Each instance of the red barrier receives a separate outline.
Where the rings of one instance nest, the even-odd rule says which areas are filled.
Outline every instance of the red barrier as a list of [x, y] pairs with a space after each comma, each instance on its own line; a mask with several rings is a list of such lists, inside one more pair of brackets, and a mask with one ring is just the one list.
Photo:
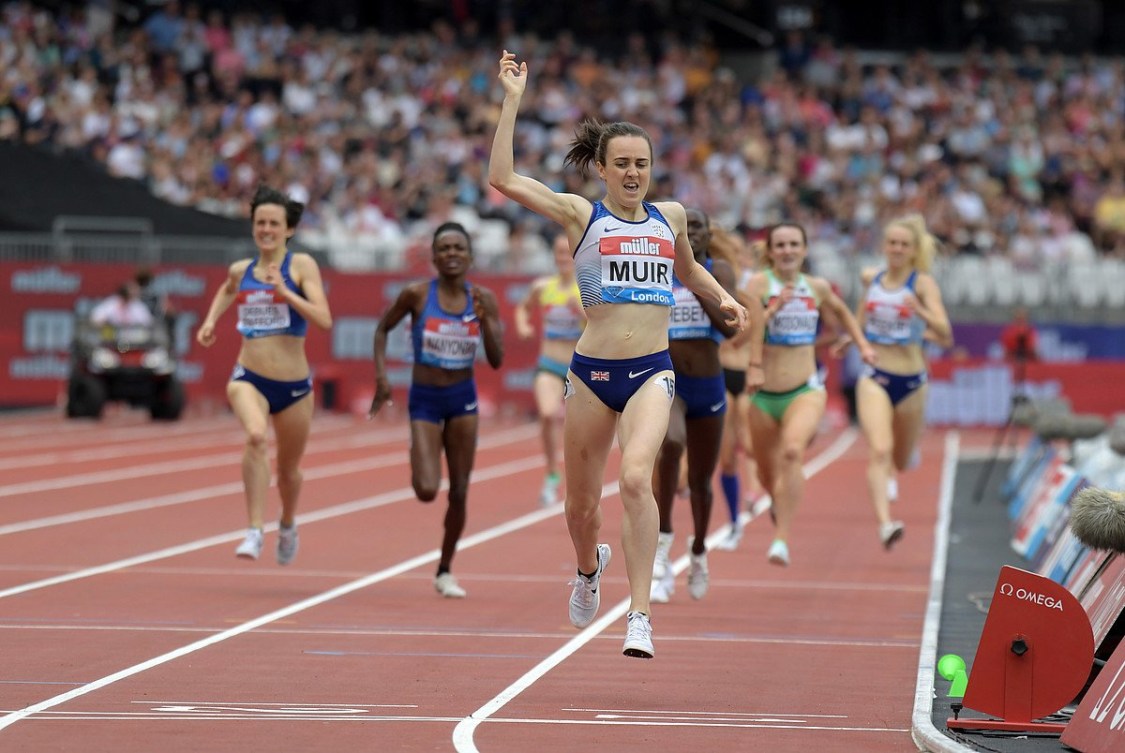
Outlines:
[[1075, 699], [1089, 676], [1094, 656], [1094, 639], [1086, 614], [1076, 598], [1062, 586], [1043, 576], [1006, 565], [1001, 569], [977, 650], [963, 700], [964, 707], [995, 716], [1000, 719], [952, 719], [947, 722], [949, 729], [972, 730], [1032, 730], [1044, 732], [1061, 732], [1065, 725], [1035, 721], [1058, 710]]
[[[84, 312], [133, 275], [134, 268], [127, 265], [93, 265], [0, 263], [0, 276], [10, 290], [0, 314], [0, 351], [9, 367], [0, 377], [0, 404], [8, 406], [37, 406], [57, 404], [65, 391], [75, 310]], [[345, 274], [326, 269], [322, 272], [335, 324], [329, 333], [310, 326], [307, 349], [321, 401], [330, 396], [338, 409], [365, 411], [373, 393], [372, 339], [378, 319], [405, 283], [419, 278], [401, 274]], [[217, 344], [205, 350], [195, 343], [194, 334], [226, 272], [223, 267], [155, 267], [155, 287], [166, 294], [176, 309], [175, 345], [189, 400], [225, 400], [224, 387], [236, 359], [240, 340], [236, 332], [233, 311], [228, 311], [219, 323]], [[537, 340], [519, 340], [513, 328], [513, 310], [531, 280], [516, 276], [472, 275], [471, 282], [491, 288], [497, 296], [506, 327], [504, 368], [496, 372], [481, 359], [476, 371], [482, 411], [533, 411], [531, 387], [538, 350]], [[387, 364], [392, 386], [404, 405], [410, 371], [409, 322], [404, 322], [390, 335]]]
[[1101, 648], [1117, 619], [1125, 610], [1125, 555], [1112, 553], [1104, 564], [1082, 589], [1080, 599], [1084, 609], [1088, 614], [1097, 647]]
[[[0, 318], [0, 349], [9, 367], [0, 377], [0, 406], [31, 406], [56, 404], [64, 390], [75, 308], [82, 310], [106, 296], [135, 271], [130, 265], [0, 263], [0, 278], [8, 283], [8, 294]], [[335, 324], [328, 334], [311, 327], [307, 347], [322, 400], [330, 391], [337, 408], [358, 410], [373, 392], [372, 336], [379, 317], [405, 283], [420, 278], [406, 274], [347, 274], [324, 269], [323, 273]], [[224, 400], [224, 387], [236, 357], [239, 343], [231, 311], [220, 322], [217, 344], [205, 350], [194, 343], [194, 333], [226, 271], [221, 267], [180, 266], [155, 268], [157, 289], [166, 292], [180, 314], [175, 331], [181, 373], [190, 401], [205, 398]], [[937, 424], [999, 424], [1006, 418], [1012, 389], [1011, 366], [980, 361], [954, 362], [938, 360], [931, 365], [931, 422]], [[476, 371], [483, 411], [533, 411], [531, 388], [538, 346], [536, 340], [522, 341], [514, 335], [513, 310], [531, 280], [524, 277], [482, 274], [472, 276], [472, 282], [492, 288], [498, 298], [506, 328], [504, 368], [496, 372], [481, 361]], [[1125, 377], [1125, 362], [1090, 362], [1082, 364], [1028, 363], [1028, 384], [1033, 396], [1066, 395], [1076, 411], [1113, 415], [1125, 405], [1115, 388]], [[388, 371], [398, 399], [409, 382], [409, 341], [405, 322], [396, 329], [388, 344]], [[834, 361], [829, 364], [833, 398], [839, 367]]]
[[1125, 749], [1125, 640], [1118, 646], [1083, 697], [1060, 739], [1062, 743], [1082, 753], [1119, 753]]
[[1125, 377], [1125, 361], [1090, 361], [1079, 363], [1030, 362], [1025, 365], [1024, 382], [1016, 384], [1018, 375], [1012, 363], [978, 360], [955, 361], [938, 359], [930, 364], [930, 390], [927, 414], [930, 424], [963, 425], [1001, 425], [1007, 420], [1013, 394], [1020, 388], [1032, 399], [1066, 397], [1075, 413], [1091, 413], [1109, 417], [1125, 409], [1120, 386]]

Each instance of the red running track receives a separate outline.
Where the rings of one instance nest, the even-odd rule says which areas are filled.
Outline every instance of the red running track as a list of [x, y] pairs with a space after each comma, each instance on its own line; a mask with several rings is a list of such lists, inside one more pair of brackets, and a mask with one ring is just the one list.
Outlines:
[[[485, 421], [470, 496], [469, 527], [453, 569], [470, 594], [466, 600], [442, 600], [431, 587], [445, 501], [421, 506], [410, 491], [406, 423], [319, 414], [304, 465], [300, 557], [287, 569], [274, 564], [275, 525], [267, 528], [267, 550], [256, 564], [232, 556], [244, 526], [240, 471], [241, 435], [232, 416], [194, 417], [172, 425], [151, 423], [138, 413], [123, 411], [96, 423], [67, 421], [52, 412], [0, 416], [0, 751], [239, 751], [450, 751], [486, 753], [608, 751], [915, 751], [910, 731], [945, 443], [937, 430], [924, 437], [922, 467], [902, 477], [896, 513], [907, 522], [907, 535], [895, 552], [882, 551], [864, 489], [865, 445], [850, 431], [823, 434], [809, 452], [811, 476], [791, 547], [793, 565], [785, 570], [768, 564], [769, 520], [751, 521], [739, 551], [710, 554], [711, 588], [704, 600], [691, 600], [682, 577], [670, 604], [653, 606], [657, 658], [648, 662], [621, 656], [627, 585], [620, 557], [607, 570], [600, 618], [583, 632], [569, 626], [566, 604], [575, 561], [559, 506], [540, 510], [536, 500], [543, 470], [534, 424]], [[612, 477], [606, 483], [604, 540], [619, 546], [620, 507]], [[684, 568], [689, 505], [677, 502], [677, 567]], [[714, 530], [726, 519], [717, 501]]]

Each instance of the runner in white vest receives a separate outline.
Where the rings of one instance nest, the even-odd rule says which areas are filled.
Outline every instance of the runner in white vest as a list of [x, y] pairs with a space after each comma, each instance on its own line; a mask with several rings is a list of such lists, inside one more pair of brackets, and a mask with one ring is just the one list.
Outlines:
[[866, 290], [856, 315], [878, 357], [877, 367], [867, 366], [856, 385], [857, 414], [869, 446], [868, 490], [878, 523], [880, 542], [889, 550], [904, 534], [904, 523], [891, 518], [889, 502], [899, 495], [895, 471], [911, 467], [923, 425], [928, 380], [922, 342], [927, 337], [945, 348], [953, 346], [952, 331], [938, 285], [929, 273], [936, 243], [919, 214], [890, 221], [883, 233], [884, 268], [864, 271], [863, 280]]
[[599, 580], [610, 558], [610, 546], [598, 542], [601, 524], [600, 499], [609, 452], [616, 437], [621, 451], [620, 493], [626, 519], [623, 545], [631, 592], [623, 654], [647, 659], [653, 656], [649, 599], [658, 524], [651, 478], [656, 455], [666, 430], [676, 383], [667, 349], [673, 273], [694, 293], [715, 302], [736, 329], [745, 326], [747, 312], [695, 259], [686, 234], [686, 214], [679, 202], [645, 202], [652, 176], [653, 151], [649, 134], [633, 123], [581, 122], [564, 164], [575, 165], [584, 176], [592, 166], [605, 185], [605, 196], [597, 203], [573, 193], [558, 193], [539, 180], [515, 173], [514, 136], [517, 112], [528, 81], [527, 65], [505, 50], [498, 64], [504, 95], [490, 158], [489, 183], [503, 194], [562, 226], [575, 253], [576, 273], [588, 324], [577, 344], [568, 375], [564, 437], [567, 522], [579, 569], [570, 600], [570, 622], [582, 628], [594, 621], [600, 602]]

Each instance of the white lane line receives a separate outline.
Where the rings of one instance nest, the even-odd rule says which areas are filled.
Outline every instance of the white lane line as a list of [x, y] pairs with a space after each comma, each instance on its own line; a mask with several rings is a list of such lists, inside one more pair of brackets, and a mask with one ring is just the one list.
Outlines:
[[[39, 453], [32, 455], [13, 455], [0, 459], [0, 471], [16, 469], [26, 469], [42, 466], [115, 459], [125, 457], [135, 457], [142, 452], [153, 451], [154, 437], [141, 442], [111, 443], [106, 437], [99, 437], [99, 446], [90, 448]], [[161, 440], [158, 451], [170, 453], [186, 451], [201, 447], [214, 450], [217, 445], [237, 445], [241, 437], [233, 432], [220, 439], [215, 438], [214, 431], [206, 435], [189, 439]]]
[[[572, 628], [553, 632], [526, 632], [516, 631], [494, 632], [455, 630], [407, 630], [395, 628], [346, 629], [292, 628], [265, 628], [257, 632], [263, 634], [317, 636], [409, 637], [457, 638], [464, 637], [481, 639], [520, 640], [543, 639], [555, 640], [572, 635]], [[839, 648], [884, 650], [891, 649], [918, 650], [919, 641], [876, 641], [872, 640], [779, 638], [735, 635], [713, 636], [676, 636], [661, 634], [660, 642], [743, 644], [800, 646], [835, 649]], [[12, 622], [10, 617], [8, 622], [0, 622], [0, 630], [47, 630], [81, 632], [196, 633], [219, 633], [222, 628], [190, 625], [162, 625], [50, 624]]]
[[921, 647], [919, 653], [917, 680], [912, 718], [911, 736], [920, 749], [937, 753], [974, 753], [974, 749], [964, 746], [942, 733], [934, 726], [932, 718], [936, 690], [935, 681], [938, 635], [940, 627], [947, 562], [954, 487], [959, 457], [960, 437], [958, 432], [952, 430], [946, 434], [940, 487], [938, 513], [934, 535], [934, 554], [931, 567], [929, 597], [924, 621]]
[[[235, 627], [165, 653], [45, 700], [6, 714], [0, 718], [0, 730], [28, 717], [140, 673], [283, 619], [436, 561], [440, 558], [440, 550], [436, 549], [403, 561], [398, 564], [245, 622]], [[560, 513], [560, 505], [529, 513], [505, 523], [463, 538], [458, 547], [460, 552], [535, 524]], [[513, 463], [487, 470], [516, 467], [520, 463]], [[516, 471], [510, 470], [496, 475], [507, 475]], [[536, 458], [536, 464], [541, 464], [543, 460]]]
[[[285, 722], [308, 721], [320, 723], [339, 722], [436, 722], [447, 724], [456, 722], [460, 717], [438, 717], [393, 715], [325, 715], [321, 714], [305, 715], [296, 714], [290, 715], [267, 716], [259, 714], [208, 712], [183, 713], [165, 712], [65, 712], [48, 711], [35, 715], [35, 722], [104, 721], [133, 721], [144, 720], [191, 722], [208, 721], [259, 721], [272, 720]], [[0, 709], [0, 714], [6, 713]]]
[[[281, 722], [312, 721], [320, 723], [391, 722], [451, 724], [458, 721], [460, 717], [408, 715], [380, 715], [363, 713], [347, 714], [310, 714], [266, 715], [254, 713], [195, 711], [190, 713], [162, 712], [69, 712], [47, 711], [34, 716], [37, 722], [96, 721], [129, 721], [146, 720], [190, 722], [195, 721], [259, 721], [272, 720]], [[869, 733], [905, 733], [910, 730], [902, 728], [812, 725], [771, 722], [734, 722], [694, 720], [618, 720], [606, 719], [574, 720], [519, 718], [497, 718], [490, 719], [491, 723], [539, 726], [544, 725], [571, 726], [711, 728], [800, 730], [844, 733], [848, 732]]]
[[[166, 437], [149, 437], [133, 442], [113, 442], [107, 437], [98, 436], [98, 446], [0, 458], [0, 470], [23, 469], [46, 465], [55, 465], [122, 458], [135, 458], [149, 451], [155, 451], [163, 454], [178, 453], [201, 447], [212, 450], [227, 446], [230, 452], [237, 452], [244, 443], [244, 435], [235, 427], [230, 427], [225, 431], [210, 431], [198, 437], [170, 439]], [[314, 423], [309, 442], [309, 454], [330, 449], [333, 445], [341, 447], [366, 445], [374, 442], [407, 439], [410, 430], [403, 428], [390, 428], [373, 431], [356, 432], [344, 437], [340, 436], [340, 426], [330, 430]]]
[[764, 712], [725, 712], [678, 710], [628, 709], [614, 709], [580, 708], [563, 708], [562, 711], [580, 713], [593, 713], [599, 717], [618, 715], [622, 717], [637, 717], [679, 715], [702, 717], [712, 717], [717, 716], [737, 718], [759, 718], [763, 717], [778, 718], [785, 720], [814, 718], [821, 719], [846, 719], [847, 715], [835, 714], [780, 713]]
[[[811, 478], [844, 455], [860, 435], [857, 429], [849, 427], [825, 450], [807, 462], [803, 467], [806, 479]], [[798, 585], [774, 581], [768, 587], [779, 587], [789, 590], [793, 588], [820, 588], [832, 590], [844, 585], [825, 582], [806, 582]], [[686, 570], [690, 562], [689, 556], [684, 554], [670, 564], [677, 576]], [[706, 544], [709, 550], [718, 541], [729, 533], [729, 524], [707, 537]], [[744, 524], [749, 522], [749, 514], [743, 510], [740, 514], [740, 521]], [[878, 590], [887, 590], [881, 586]]]
[[201, 707], [213, 706], [224, 707], [234, 706], [249, 707], [259, 710], [278, 708], [307, 710], [312, 709], [319, 711], [333, 709], [360, 710], [368, 708], [418, 708], [418, 704], [381, 704], [359, 703], [353, 704], [335, 703], [301, 704], [274, 702], [245, 701], [233, 702], [209, 701], [158, 700], [134, 700], [129, 703], [134, 705], [161, 706], [167, 705]]
[[[216, 485], [199, 489], [99, 507], [8, 524], [0, 526], [0, 536], [106, 517], [144, 511], [243, 492], [243, 484], [239, 481]], [[304, 480], [310, 481], [373, 470], [384, 467], [405, 465], [409, 457], [405, 450], [363, 459], [308, 467], [303, 470]], [[537, 432], [538, 428], [530, 427], [496, 433], [482, 440], [478, 446], [478, 451], [528, 439]]]
[[[170, 473], [220, 467], [232, 467], [231, 459], [238, 457], [238, 448], [232, 445], [230, 449], [218, 453], [155, 463], [142, 460], [139, 464], [118, 468], [74, 474], [5, 485], [0, 485], [0, 497], [15, 496], [46, 491], [86, 486], [99, 483], [112, 483], [122, 480], [164, 475]], [[401, 430], [376, 433], [333, 440], [319, 440], [310, 446], [308, 452], [309, 456], [341, 449], [364, 447], [381, 440], [398, 441], [407, 437]], [[207, 448], [214, 449], [214, 443]]]
[[[626, 613], [629, 603], [628, 598], [607, 609], [606, 613], [518, 679], [511, 685], [460, 722], [454, 729], [452, 740], [457, 753], [480, 753], [473, 740], [476, 728], [551, 670], [595, 638], [610, 625]], [[850, 426], [825, 450], [804, 466], [806, 477], [811, 477], [842, 456], [858, 437], [858, 431]], [[726, 535], [729, 530], [729, 525], [718, 530], [706, 539], [709, 547]], [[685, 554], [674, 563], [676, 575], [686, 569], [689, 559]]]
[[[69, 582], [115, 571], [239, 540], [245, 535], [245, 530], [240, 529], [152, 552], [0, 590], [0, 599]], [[415, 498], [412, 487], [400, 489], [336, 505], [296, 516], [299, 524], [304, 524], [337, 517]], [[473, 481], [482, 481], [515, 474], [541, 466], [544, 462], [541, 457], [533, 457], [489, 467], [473, 473]], [[271, 532], [277, 529], [277, 522], [264, 525], [265, 532]], [[558, 514], [559, 509], [546, 508], [542, 512], [547, 516]], [[441, 488], [446, 489], [448, 485], [444, 480]]]
[[85, 486], [102, 483], [111, 483], [123, 480], [165, 475], [171, 473], [204, 469], [211, 469], [229, 464], [231, 452], [194, 457], [193, 458], [132, 466], [121, 469], [113, 469], [61, 476], [53, 478], [5, 485], [0, 486], [0, 497], [8, 497]]
[[21, 431], [0, 431], [0, 452], [21, 451], [42, 447], [58, 449], [69, 442], [75, 447], [90, 446], [92, 438], [101, 441], [127, 441], [135, 438], [181, 436], [211, 432], [224, 425], [230, 426], [231, 416], [227, 415], [210, 418], [202, 418], [173, 423], [164, 422], [156, 423], [146, 419], [143, 423], [110, 425], [104, 422], [79, 422], [59, 420], [33, 428], [25, 424], [20, 427]]
[[[126, 479], [143, 478], [175, 472], [230, 466], [232, 457], [237, 457], [237, 450], [233, 449], [221, 453], [156, 463], [145, 462], [124, 468], [75, 474], [6, 485], [0, 485], [0, 497], [15, 496], [46, 491], [85, 486], [98, 483], [111, 483]], [[363, 435], [348, 437], [333, 441], [320, 440], [309, 447], [308, 454], [313, 455], [341, 448], [368, 446], [373, 439], [406, 439], [403, 430], [395, 429]], [[498, 432], [495, 436], [514, 433], [522, 434], [527, 432], [529, 424]]]
[[[81, 451], [98, 445], [119, 444], [128, 442], [151, 443], [185, 439], [219, 433], [225, 434], [234, 432], [237, 437], [241, 432], [231, 413], [211, 419], [193, 419], [181, 422], [150, 422], [128, 426], [113, 426], [102, 423], [91, 424], [81, 433], [69, 432], [70, 425], [61, 423], [51, 427], [48, 432], [41, 435], [0, 442], [0, 455], [5, 456], [13, 453]], [[349, 424], [333, 420], [316, 418], [314, 432], [331, 433], [335, 430], [346, 430]]]

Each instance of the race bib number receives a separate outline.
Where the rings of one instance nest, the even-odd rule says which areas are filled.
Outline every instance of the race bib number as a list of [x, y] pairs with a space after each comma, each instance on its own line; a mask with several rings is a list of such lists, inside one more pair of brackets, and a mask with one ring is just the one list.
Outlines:
[[284, 302], [269, 302], [245, 303], [238, 306], [239, 325], [250, 330], [275, 330], [288, 328], [291, 322], [289, 305]]
[[422, 363], [448, 369], [471, 368], [480, 338], [480, 323], [476, 320], [468, 322], [432, 319], [427, 321], [422, 334]]
[[689, 289], [677, 287], [674, 291], [675, 304], [670, 313], [669, 332], [669, 337], [676, 340], [697, 339], [703, 339], [709, 337], [711, 330], [711, 321], [699, 300]]
[[793, 298], [771, 317], [767, 325], [768, 341], [774, 344], [797, 345], [812, 344], [815, 340], [819, 316], [815, 300], [809, 298]]
[[615, 303], [651, 303], [670, 306], [675, 305], [671, 289], [674, 248], [672, 241], [663, 238], [610, 236], [602, 238], [599, 243], [599, 251], [601, 255], [601, 280], [604, 300]]
[[867, 308], [867, 319], [866, 323], [869, 336], [877, 342], [906, 342], [911, 340], [913, 333], [913, 313], [908, 307], [873, 304], [869, 304]]

